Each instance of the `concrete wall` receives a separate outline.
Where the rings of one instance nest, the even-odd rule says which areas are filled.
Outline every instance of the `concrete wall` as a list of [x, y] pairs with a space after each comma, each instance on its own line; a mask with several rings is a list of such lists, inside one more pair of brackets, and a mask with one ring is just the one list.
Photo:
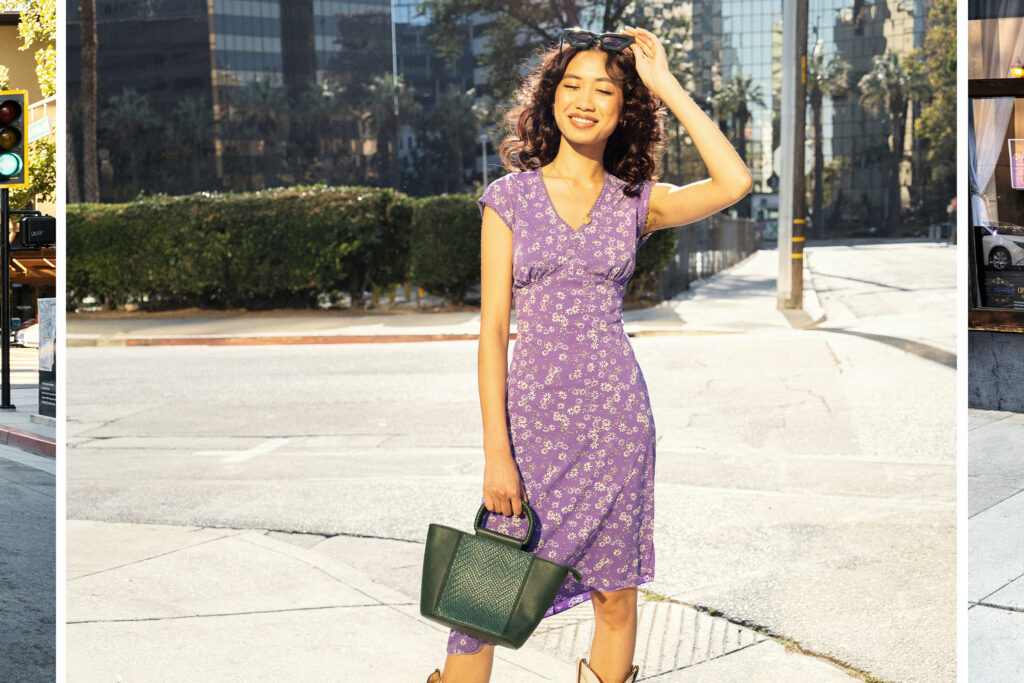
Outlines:
[[968, 348], [968, 395], [969, 407], [974, 408], [1024, 412], [1024, 334], [999, 332], [969, 331]]

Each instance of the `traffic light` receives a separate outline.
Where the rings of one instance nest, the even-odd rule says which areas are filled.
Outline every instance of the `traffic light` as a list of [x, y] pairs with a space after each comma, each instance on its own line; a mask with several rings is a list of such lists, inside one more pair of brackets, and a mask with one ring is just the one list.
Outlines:
[[13, 90], [9, 91], [0, 91], [0, 189], [28, 186], [26, 131], [27, 126], [26, 119], [27, 115], [26, 106], [27, 91]]

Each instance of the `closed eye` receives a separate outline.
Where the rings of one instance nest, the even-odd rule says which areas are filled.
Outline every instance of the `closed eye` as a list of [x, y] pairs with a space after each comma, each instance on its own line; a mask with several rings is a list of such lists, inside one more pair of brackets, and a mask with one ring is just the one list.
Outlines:
[[[577, 90], [580, 88], [577, 86], [567, 84], [563, 84], [563, 87], [568, 89]], [[600, 88], [597, 92], [607, 95], [611, 95], [615, 92], [604, 90], [600, 90]]]

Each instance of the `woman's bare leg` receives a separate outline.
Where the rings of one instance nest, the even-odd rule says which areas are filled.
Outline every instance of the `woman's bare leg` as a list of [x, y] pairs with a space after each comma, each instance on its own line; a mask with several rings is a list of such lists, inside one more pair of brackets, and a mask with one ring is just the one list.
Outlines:
[[632, 587], [615, 591], [607, 592], [592, 591], [592, 600], [595, 613], [595, 631], [591, 649], [589, 665], [602, 681], [609, 683], [620, 683], [626, 679], [632, 667], [635, 650], [637, 631], [637, 587]]
[[494, 645], [484, 644], [478, 652], [471, 654], [448, 655], [446, 659], [444, 669], [442, 673], [442, 683], [489, 683], [493, 665]]

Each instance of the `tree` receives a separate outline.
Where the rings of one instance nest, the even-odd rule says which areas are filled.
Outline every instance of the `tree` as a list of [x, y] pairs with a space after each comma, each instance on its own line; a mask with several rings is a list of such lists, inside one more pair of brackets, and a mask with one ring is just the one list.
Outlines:
[[[56, 38], [56, 0], [0, 0], [0, 11], [20, 12], [18, 28], [19, 36], [23, 42], [19, 49], [25, 51], [40, 45], [35, 51], [36, 75], [41, 94], [44, 98], [53, 96], [56, 91], [56, 51], [52, 43]], [[12, 208], [20, 208], [33, 200], [52, 200], [55, 195], [55, 177], [56, 173], [55, 144], [50, 140], [44, 138], [28, 144], [27, 159], [30, 186], [11, 190], [10, 201]], [[8, 70], [0, 65], [0, 81], [9, 81]], [[12, 84], [7, 83], [2, 87], [7, 88]]]
[[266, 79], [257, 79], [238, 91], [238, 105], [235, 110], [236, 120], [241, 126], [243, 135], [250, 138], [254, 137], [260, 141], [262, 148], [262, 188], [273, 187], [277, 182], [276, 166], [277, 150], [276, 141], [285, 142], [288, 122], [284, 113], [287, 109], [287, 100], [284, 88]]
[[928, 15], [923, 49], [916, 51], [916, 56], [923, 64], [931, 89], [931, 97], [916, 123], [916, 129], [923, 149], [926, 168], [920, 184], [932, 187], [932, 191], [923, 191], [922, 194], [933, 218], [945, 218], [945, 207], [950, 198], [956, 194], [956, 10], [955, 0], [935, 0]]
[[364, 107], [369, 119], [370, 126], [377, 139], [377, 149], [376, 156], [379, 173], [379, 178], [389, 177], [391, 187], [399, 190], [401, 180], [399, 148], [401, 125], [412, 120], [418, 108], [411, 90], [400, 77], [395, 81], [391, 74], [375, 77], [367, 89], [367, 95]]
[[[746, 163], [746, 127], [751, 115], [747, 103], [765, 107], [760, 85], [752, 87], [752, 78], [737, 73], [715, 97], [715, 106], [719, 112], [719, 116], [731, 118], [731, 125], [734, 136], [737, 140], [737, 150], [742, 160]], [[750, 195], [746, 195], [739, 205], [740, 215], [750, 216]]]
[[813, 222], [818, 238], [824, 238], [823, 189], [823, 181], [824, 165], [822, 111], [824, 97], [835, 98], [844, 95], [847, 91], [848, 86], [847, 82], [850, 65], [839, 56], [834, 55], [826, 60], [823, 53], [823, 45], [819, 40], [807, 61], [807, 93], [812, 112], [812, 123], [814, 142]]
[[158, 120], [152, 109], [147, 97], [130, 88], [124, 88], [121, 95], [111, 97], [104, 113], [104, 119], [107, 133], [110, 138], [119, 142], [121, 147], [127, 151], [133, 196], [137, 196], [141, 190], [139, 166], [139, 157], [143, 152], [145, 138], [148, 131], [157, 125]]
[[181, 100], [173, 111], [167, 125], [170, 134], [169, 139], [174, 140], [176, 149], [184, 148], [188, 150], [189, 164], [191, 171], [191, 186], [185, 189], [189, 191], [197, 191], [205, 188], [202, 178], [203, 162], [207, 155], [204, 153], [212, 143], [211, 131], [213, 120], [211, 105], [204, 99], [189, 97]]
[[[475, 149], [480, 125], [474, 105], [475, 90], [471, 89], [464, 92], [454, 84], [450, 84], [446, 91], [442, 93], [428, 117], [430, 126], [447, 144], [447, 153], [441, 168], [434, 171], [444, 175], [445, 192], [461, 192], [466, 188], [465, 161], [467, 146], [470, 150]], [[449, 179], [452, 185], [449, 190]]]
[[[84, 198], [86, 202], [99, 202], [99, 188], [97, 142], [97, 60], [98, 42], [95, 16], [96, 0], [81, 0], [81, 15], [82, 21], [81, 38], [82, 68], [81, 95], [82, 147]], [[72, 135], [69, 130], [68, 140]]]
[[[620, 29], [631, 0], [605, 0], [597, 5], [561, 0], [510, 0], [501, 4], [491, 28], [484, 29], [485, 47], [478, 58], [478, 66], [488, 69], [488, 82], [496, 99], [507, 99], [517, 86], [520, 63], [540, 45], [554, 45], [558, 43], [560, 27], [579, 26], [585, 13], [594, 13], [594, 21], [588, 22], [593, 30], [606, 32]], [[422, 0], [419, 4], [419, 15], [428, 17], [427, 34], [439, 53], [450, 66], [461, 56], [467, 39], [465, 28], [470, 17], [475, 14], [494, 15], [499, 8], [492, 0]]]
[[902, 58], [896, 51], [889, 51], [882, 55], [876, 55], [872, 61], [872, 69], [859, 80], [860, 103], [875, 114], [885, 116], [890, 123], [891, 137], [886, 225], [890, 236], [898, 236], [901, 228], [900, 185], [899, 171], [904, 154], [905, 133], [908, 104], [927, 95], [929, 91], [927, 80], [916, 60]]

